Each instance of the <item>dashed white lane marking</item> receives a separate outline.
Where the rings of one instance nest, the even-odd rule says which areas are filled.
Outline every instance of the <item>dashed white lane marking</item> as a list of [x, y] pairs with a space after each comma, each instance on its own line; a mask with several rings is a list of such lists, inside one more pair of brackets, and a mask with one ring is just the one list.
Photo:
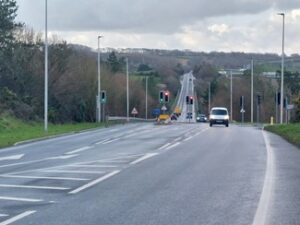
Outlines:
[[44, 200], [40, 199], [24, 198], [12, 197], [4, 196], [0, 196], [0, 200], [14, 201], [27, 202], [41, 202]]
[[27, 211], [25, 212], [20, 214], [7, 220], [0, 223], [0, 225], [8, 225], [13, 223], [26, 217], [35, 213], [37, 211]]
[[102, 144], [110, 140], [110, 138], [106, 138], [108, 139], [105, 139], [101, 141], [94, 143], [97, 145]]
[[266, 147], [267, 155], [267, 161], [265, 177], [263, 187], [258, 206], [256, 213], [254, 218], [253, 225], [264, 225], [268, 224], [268, 214], [272, 199], [274, 183], [275, 179], [275, 166], [274, 161], [275, 163], [272, 146], [271, 148], [269, 139], [265, 131], [262, 131]]
[[71, 188], [64, 187], [60, 187], [44, 186], [38, 186], [22, 185], [18, 185], [4, 184], [0, 184], [0, 189], [1, 187], [8, 188], [17, 188], [34, 189], [51, 190], [68, 190]]
[[0, 217], [6, 217], [10, 215], [7, 214], [0, 214]]
[[102, 174], [106, 172], [103, 171], [81, 171], [75, 170], [77, 171], [73, 170], [75, 171], [71, 170], [52, 170], [48, 169], [50, 170], [46, 169], [48, 170], [37, 170], [38, 172], [51, 173], [69, 173], [84, 174]]
[[38, 176], [30, 176], [14, 175], [0, 175], [0, 177], [10, 178], [14, 178], [29, 179], [37, 179], [54, 180], [63, 180], [80, 181], [89, 181], [90, 179], [85, 178], [81, 178], [65, 177], [54, 177]]
[[92, 148], [91, 146], [86, 146], [81, 148], [80, 148], [70, 151], [66, 153], [64, 153], [68, 155], [80, 152], [85, 151]]
[[139, 163], [142, 161], [143, 161], [152, 157], [158, 155], [158, 153], [149, 153], [145, 155], [130, 163], [132, 165]]
[[99, 178], [93, 181], [78, 188], [68, 193], [71, 194], [75, 194], [86, 189], [91, 187], [111, 177], [119, 173], [120, 171], [121, 170], [118, 170], [114, 171]]
[[179, 137], [174, 140], [175, 142], [180, 140], [182, 138], [180, 137]]
[[172, 144], [170, 143], [168, 143], [164, 145], [159, 148], [158, 150], [161, 150], [169, 146], [170, 145]]
[[169, 150], [181, 144], [181, 142], [177, 142], [173, 144], [166, 148], [165, 149], [165, 150]]

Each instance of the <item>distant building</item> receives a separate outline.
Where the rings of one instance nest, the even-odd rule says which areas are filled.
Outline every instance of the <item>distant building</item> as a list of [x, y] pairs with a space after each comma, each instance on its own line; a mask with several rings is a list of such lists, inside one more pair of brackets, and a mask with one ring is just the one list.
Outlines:
[[261, 76], [262, 74], [262, 76], [275, 79], [277, 77], [277, 73], [275, 72], [262, 72]]

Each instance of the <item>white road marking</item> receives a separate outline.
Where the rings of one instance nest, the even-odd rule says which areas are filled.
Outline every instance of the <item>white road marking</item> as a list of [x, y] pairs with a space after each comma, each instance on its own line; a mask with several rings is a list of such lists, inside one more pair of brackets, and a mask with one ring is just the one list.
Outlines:
[[189, 137], [185, 139], [182, 141], [187, 141], [193, 138], [194, 137]]
[[10, 215], [7, 214], [0, 214], [0, 217], [6, 217]]
[[24, 198], [13, 197], [1, 196], [0, 196], [0, 200], [14, 201], [27, 202], [41, 202], [44, 200], [40, 199]]
[[19, 154], [17, 155], [13, 155], [4, 157], [0, 157], [0, 161], [11, 160], [18, 160], [22, 158], [25, 154]]
[[106, 172], [102, 171], [84, 171], [68, 170], [52, 170], [48, 169], [50, 170], [46, 169], [48, 170], [38, 170], [38, 172], [51, 173], [72, 173], [87, 174], [102, 174]]
[[18, 185], [4, 184], [0, 184], [0, 189], [1, 187], [10, 188], [17, 188], [34, 189], [51, 190], [69, 190], [70, 188], [63, 187], [59, 187], [45, 186], [38, 186], [22, 185]]
[[78, 153], [76, 156], [76, 154], [74, 155], [68, 155], [53, 157], [46, 158], [38, 160], [34, 160], [25, 162], [17, 163], [9, 164], [0, 166], [0, 168], [2, 168], [16, 166], [30, 164], [41, 162], [49, 160], [62, 159], [67, 159], [72, 158], [78, 156]]
[[253, 224], [254, 225], [263, 225], [268, 224], [268, 211], [272, 204], [271, 205], [272, 200], [273, 190], [275, 179], [275, 161], [272, 147], [271, 147], [269, 139], [265, 131], [262, 131], [266, 147], [267, 155], [267, 161], [265, 177], [262, 191], [259, 202], [254, 219]]
[[145, 154], [145, 155], [130, 163], [130, 165], [133, 165], [141, 162], [142, 161], [143, 161], [152, 157], [158, 155], [158, 153], [149, 153]]
[[25, 212], [20, 214], [7, 220], [0, 223], [0, 225], [8, 225], [13, 223], [26, 217], [35, 213], [37, 211], [27, 211]]
[[118, 170], [114, 171], [99, 178], [93, 181], [78, 188], [68, 193], [71, 194], [75, 194], [86, 189], [91, 187], [111, 177], [119, 173], [120, 171], [121, 170]]
[[181, 142], [177, 142], [173, 144], [165, 149], [165, 150], [169, 150], [181, 144]]
[[105, 139], [101, 141], [95, 143], [96, 145], [103, 144], [105, 142], [109, 141], [110, 139], [111, 138], [106, 138], [108, 139]]
[[179, 137], [174, 140], [175, 142], [180, 140], [182, 138], [180, 137]]
[[101, 143], [104, 144], [112, 143], [112, 142], [120, 140], [122, 138], [116, 138], [111, 140]]
[[81, 148], [80, 148], [70, 151], [66, 153], [64, 153], [68, 155], [80, 152], [85, 151], [92, 148], [91, 146], [86, 146]]
[[67, 165], [63, 167], [79, 167], [94, 168], [115, 168], [119, 166], [111, 165], [89, 165], [79, 164], [76, 164], [72, 165]]
[[51, 180], [64, 180], [81, 181], [88, 181], [91, 179], [84, 178], [80, 178], [64, 177], [54, 177], [38, 176], [30, 176], [14, 175], [0, 175], [0, 177], [10, 178], [14, 178], [29, 179], [43, 179], [48, 180], [46, 179]]
[[159, 148], [158, 150], [161, 150], [169, 146], [170, 145], [172, 144], [170, 143], [168, 143], [164, 145]]
[[96, 162], [103, 163], [127, 163], [128, 161], [116, 159], [111, 159], [113, 160], [99, 160]]

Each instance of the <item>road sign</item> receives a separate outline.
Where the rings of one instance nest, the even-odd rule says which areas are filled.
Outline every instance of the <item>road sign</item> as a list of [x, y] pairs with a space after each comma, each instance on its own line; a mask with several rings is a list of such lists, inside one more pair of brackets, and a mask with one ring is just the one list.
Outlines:
[[287, 106], [287, 110], [291, 110], [294, 109], [294, 105], [292, 104], [288, 104]]
[[134, 107], [131, 113], [133, 115], [137, 115], [138, 113], [137, 109]]
[[245, 113], [246, 111], [243, 109], [240, 110], [241, 113]]
[[154, 109], [152, 111], [152, 115], [155, 116], [159, 116], [161, 111], [159, 108]]
[[167, 109], [167, 108], [164, 104], [161, 109], [162, 111], [166, 111]]

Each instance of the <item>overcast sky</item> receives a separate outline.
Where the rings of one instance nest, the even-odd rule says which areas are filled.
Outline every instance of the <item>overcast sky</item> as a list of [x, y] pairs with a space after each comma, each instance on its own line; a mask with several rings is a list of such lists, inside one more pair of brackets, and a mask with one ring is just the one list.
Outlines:
[[[281, 53], [282, 16], [275, 15], [279, 12], [286, 13], [286, 54], [300, 53], [300, 0], [48, 0], [48, 18], [49, 32], [71, 43], [83, 44], [93, 48], [97, 48], [97, 35], [105, 35], [101, 42], [101, 47], [128, 48], [189, 49], [195, 51], [223, 51], [227, 52], [236, 51]], [[37, 31], [44, 32], [44, 24], [45, 0], [17, 0], [19, 7], [17, 20], [23, 22]]]

